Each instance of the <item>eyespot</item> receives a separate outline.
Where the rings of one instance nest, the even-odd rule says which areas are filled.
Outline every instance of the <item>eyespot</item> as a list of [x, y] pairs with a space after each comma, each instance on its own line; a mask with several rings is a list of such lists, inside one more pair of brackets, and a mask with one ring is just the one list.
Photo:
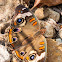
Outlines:
[[19, 24], [22, 20], [23, 19], [18, 19], [17, 21]]
[[20, 55], [24, 55], [26, 53], [22, 51], [20, 54]]
[[30, 55], [30, 60], [33, 60], [35, 56], [33, 54], [31, 57]]
[[17, 32], [21, 32], [21, 28], [15, 28], [13, 31], [16, 33]]
[[16, 32], [18, 31], [18, 28], [17, 28], [12, 31]]
[[17, 23], [18, 23], [22, 24], [24, 21], [24, 19], [23, 18], [19, 18], [18, 20], [17, 18]]
[[13, 37], [13, 42], [17, 41], [17, 37]]
[[17, 40], [15, 39], [17, 38], [13, 38], [13, 41]]
[[30, 54], [30, 60], [34, 60], [36, 58], [36, 54], [32, 54], [31, 56]]
[[20, 12], [23, 13], [23, 11]]

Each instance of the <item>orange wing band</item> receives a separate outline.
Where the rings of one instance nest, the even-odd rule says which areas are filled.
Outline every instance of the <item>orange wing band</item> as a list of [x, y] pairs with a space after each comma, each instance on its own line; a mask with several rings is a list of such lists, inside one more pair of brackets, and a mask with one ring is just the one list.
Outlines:
[[41, 47], [38, 49], [41, 50], [45, 48], [45, 46]]
[[43, 45], [44, 43], [45, 42], [40, 42], [40, 45]]
[[19, 51], [15, 51], [17, 56], [21, 59], [23, 60], [23, 57], [20, 56], [18, 52]]
[[15, 23], [14, 21], [14, 25], [17, 25], [16, 21]]
[[34, 18], [33, 18], [28, 22], [31, 22], [36, 19]]
[[36, 22], [34, 22], [33, 25], [34, 26], [38, 23]]
[[12, 29], [10, 29], [9, 32], [9, 42], [12, 43]]

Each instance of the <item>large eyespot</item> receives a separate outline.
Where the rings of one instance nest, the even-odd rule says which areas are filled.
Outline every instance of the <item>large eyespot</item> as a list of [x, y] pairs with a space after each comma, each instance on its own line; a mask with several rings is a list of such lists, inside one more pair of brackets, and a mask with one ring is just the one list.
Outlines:
[[36, 58], [36, 54], [32, 54], [31, 56], [30, 54], [30, 60], [34, 60]]
[[17, 41], [17, 37], [13, 37], [13, 42], [16, 42]]
[[16, 28], [12, 31], [16, 32], [14, 33], [21, 32], [21, 28]]
[[18, 23], [22, 24], [24, 21], [24, 19], [22, 18], [18, 18], [17, 20], [17, 24]]
[[33, 60], [35, 56], [33, 55], [29, 57], [31, 58], [29, 59]]

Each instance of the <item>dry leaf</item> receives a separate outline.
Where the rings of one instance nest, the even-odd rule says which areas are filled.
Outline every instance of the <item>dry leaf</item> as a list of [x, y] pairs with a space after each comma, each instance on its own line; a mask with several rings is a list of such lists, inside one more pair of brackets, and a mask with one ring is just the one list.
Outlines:
[[57, 5], [62, 3], [62, 0], [35, 0], [34, 6], [31, 8], [31, 10], [36, 7], [40, 2], [41, 4], [42, 5], [53, 6]]

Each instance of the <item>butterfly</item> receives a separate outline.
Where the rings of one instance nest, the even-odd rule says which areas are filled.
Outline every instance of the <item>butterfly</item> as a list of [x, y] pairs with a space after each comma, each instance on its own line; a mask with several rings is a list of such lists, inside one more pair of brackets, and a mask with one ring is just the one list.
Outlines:
[[[6, 27], [10, 25], [10, 28], [8, 34], [8, 41], [7, 45], [10, 50], [14, 52], [12, 55], [15, 56], [18, 62], [24, 62], [22, 61], [29, 62], [45, 62], [46, 61], [47, 51], [47, 45], [46, 38], [41, 34], [41, 30], [39, 21], [31, 11], [23, 5], [18, 5], [15, 9], [15, 13], [10, 24], [9, 22], [5, 25]], [[4, 34], [5, 29], [2, 29], [1, 33], [2, 31]]]

